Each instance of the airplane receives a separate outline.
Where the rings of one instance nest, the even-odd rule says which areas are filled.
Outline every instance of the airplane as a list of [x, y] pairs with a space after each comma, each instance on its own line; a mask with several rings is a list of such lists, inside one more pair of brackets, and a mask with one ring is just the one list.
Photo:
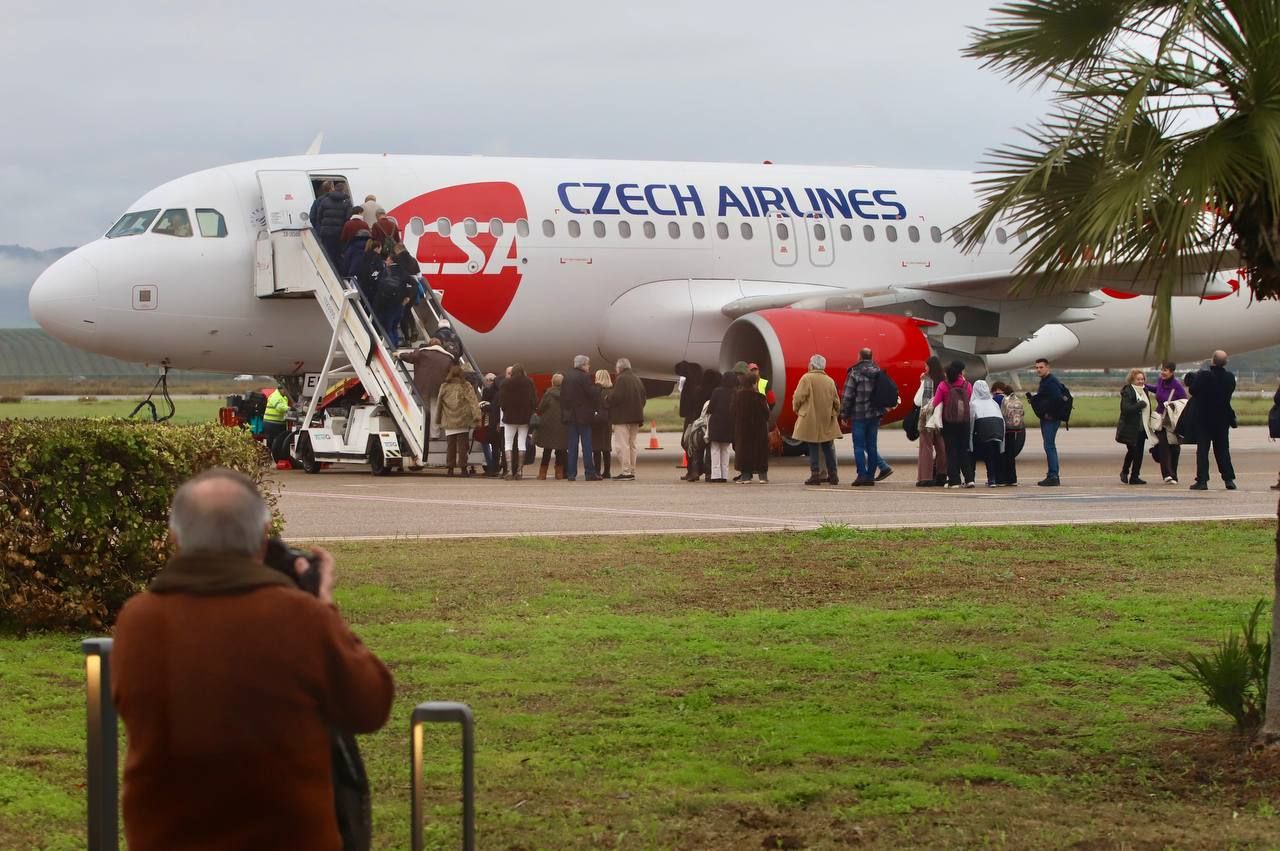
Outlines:
[[[402, 227], [405, 242], [476, 361], [489, 371], [520, 361], [532, 375], [564, 371], [580, 353], [609, 368], [623, 356], [647, 379], [672, 380], [681, 360], [725, 370], [738, 361], [757, 362], [775, 390], [780, 427], [786, 435], [793, 421], [790, 395], [813, 353], [822, 353], [838, 385], [864, 345], [897, 382], [904, 401], [889, 419], [905, 415], [929, 353], [966, 362], [970, 378], [1024, 367], [1043, 356], [1060, 368], [1126, 367], [1145, 362], [1151, 286], [1127, 269], [1104, 266], [1077, 292], [1045, 294], [1014, 287], [1013, 271], [1026, 235], [1005, 225], [994, 228], [975, 252], [962, 252], [954, 226], [977, 208], [973, 174], [957, 171], [749, 164], [309, 153], [233, 164], [186, 175], [147, 192], [102, 237], [62, 257], [39, 277], [28, 296], [32, 316], [48, 333], [73, 346], [130, 361], [198, 371], [296, 376], [320, 370], [332, 331], [282, 229], [303, 226], [322, 180], [345, 180], [355, 205], [372, 193]], [[1173, 302], [1174, 359], [1197, 362], [1217, 347], [1240, 352], [1280, 343], [1280, 305], [1252, 302], [1233, 272], [1188, 275]]]

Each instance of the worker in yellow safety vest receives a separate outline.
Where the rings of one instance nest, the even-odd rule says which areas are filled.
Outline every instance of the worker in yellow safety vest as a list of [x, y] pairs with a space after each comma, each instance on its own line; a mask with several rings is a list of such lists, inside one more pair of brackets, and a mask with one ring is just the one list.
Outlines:
[[262, 432], [267, 450], [271, 450], [277, 437], [286, 431], [286, 417], [289, 411], [290, 403], [288, 398], [282, 387], [278, 387], [268, 396], [263, 419], [263, 427]]
[[755, 362], [748, 365], [748, 370], [755, 380], [757, 390], [760, 394], [765, 396], [768, 404], [772, 409], [776, 400], [775, 394], [770, 390], [768, 390], [769, 381], [760, 376], [759, 367]]

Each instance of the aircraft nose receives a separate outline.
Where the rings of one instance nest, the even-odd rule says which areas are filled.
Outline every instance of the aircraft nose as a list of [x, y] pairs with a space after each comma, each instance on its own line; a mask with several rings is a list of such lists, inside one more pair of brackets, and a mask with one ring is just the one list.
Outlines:
[[94, 327], [94, 309], [99, 293], [99, 278], [97, 269], [76, 251], [59, 259], [41, 274], [31, 288], [28, 299], [29, 310], [34, 320], [49, 333], [65, 342], [74, 344], [76, 339], [92, 332]]

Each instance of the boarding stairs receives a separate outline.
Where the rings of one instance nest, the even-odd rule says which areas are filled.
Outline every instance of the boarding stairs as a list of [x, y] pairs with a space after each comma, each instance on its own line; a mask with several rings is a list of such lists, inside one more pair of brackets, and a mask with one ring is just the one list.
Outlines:
[[[277, 176], [282, 173], [260, 173], [267, 221], [266, 237], [260, 240], [258, 255], [259, 273], [264, 263], [262, 242], [267, 244], [266, 260], [276, 296], [312, 293], [333, 330], [324, 365], [303, 423], [311, 424], [324, 389], [334, 380], [352, 376], [357, 377], [370, 400], [382, 404], [395, 422], [401, 438], [401, 452], [407, 467], [446, 465], [446, 442], [441, 434], [434, 438], [427, 432], [428, 413], [407, 366], [396, 359], [385, 334], [354, 280], [341, 277], [305, 217], [295, 209], [273, 209], [267, 175]], [[428, 339], [446, 316], [436, 294], [421, 280], [417, 281], [422, 298], [412, 313], [422, 339]], [[461, 360], [478, 382], [479, 371], [472, 356], [462, 347]], [[472, 443], [471, 464], [484, 463], [478, 443]], [[285, 197], [293, 202], [297, 187]], [[275, 198], [283, 193], [276, 187]], [[267, 295], [259, 288], [259, 297]]]

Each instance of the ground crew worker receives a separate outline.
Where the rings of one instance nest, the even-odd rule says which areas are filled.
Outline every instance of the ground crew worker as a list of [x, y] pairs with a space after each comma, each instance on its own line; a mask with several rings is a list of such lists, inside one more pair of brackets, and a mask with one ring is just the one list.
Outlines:
[[274, 444], [278, 437], [286, 431], [286, 425], [285, 421], [290, 407], [290, 402], [282, 387], [277, 387], [268, 397], [263, 418], [263, 428], [262, 432], [265, 444], [274, 457]]

